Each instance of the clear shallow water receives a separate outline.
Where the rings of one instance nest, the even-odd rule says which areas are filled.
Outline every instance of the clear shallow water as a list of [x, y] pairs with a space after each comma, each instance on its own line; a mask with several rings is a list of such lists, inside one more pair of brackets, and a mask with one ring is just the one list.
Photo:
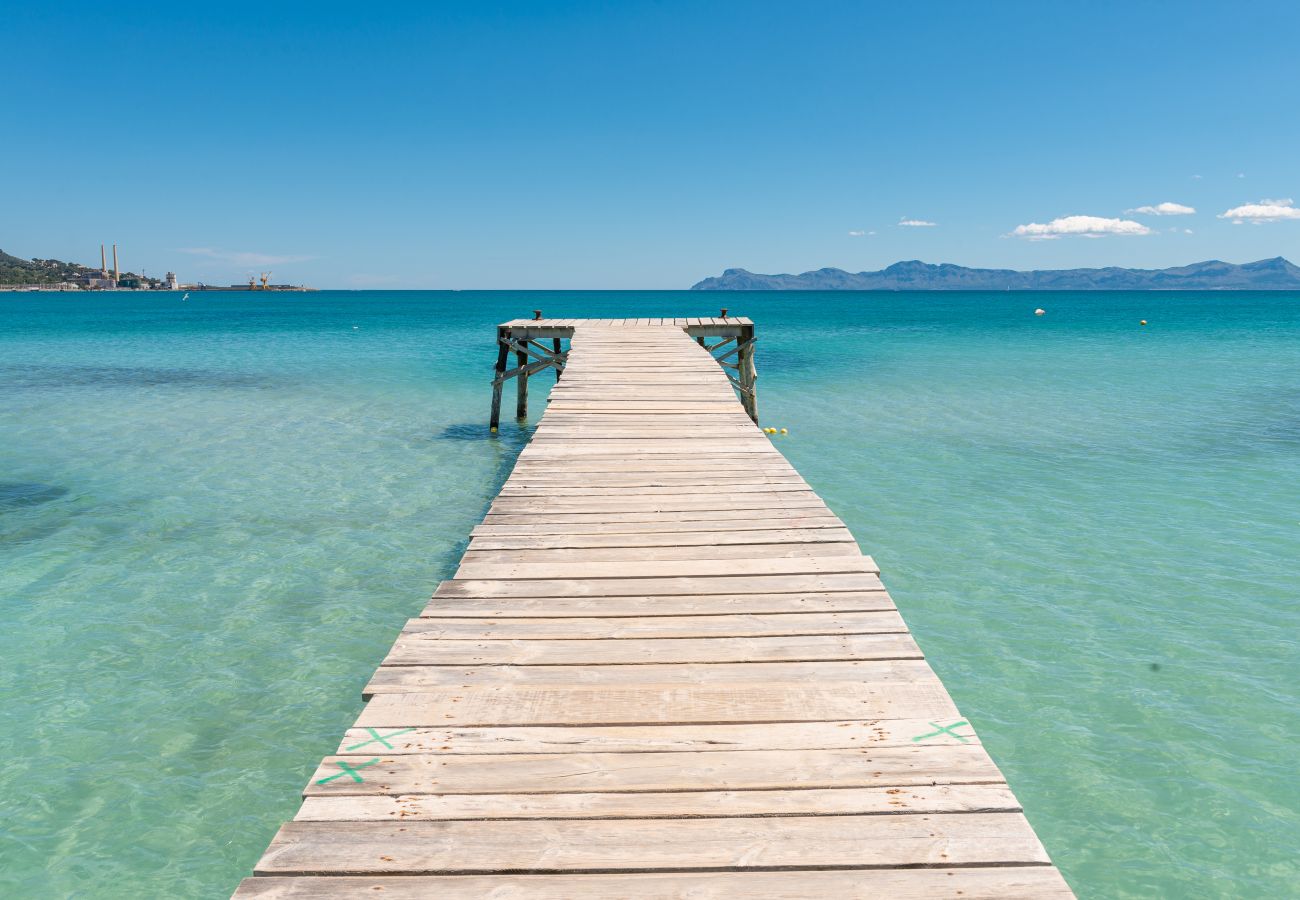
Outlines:
[[791, 429], [779, 445], [881, 563], [888, 584], [931, 661], [1000, 764], [1056, 861], [1081, 897], [1277, 897], [1296, 890], [1300, 795], [1295, 778], [1300, 630], [1300, 296], [1271, 294], [1046, 294], [324, 293], [304, 295], [0, 295], [0, 806], [0, 893], [10, 896], [225, 896], [252, 867], [313, 769], [360, 709], [359, 691], [402, 625], [452, 567], [527, 435], [513, 425], [485, 435], [494, 324], [541, 307], [551, 316], [702, 315], [724, 303], [759, 323], [760, 408], [765, 423]]

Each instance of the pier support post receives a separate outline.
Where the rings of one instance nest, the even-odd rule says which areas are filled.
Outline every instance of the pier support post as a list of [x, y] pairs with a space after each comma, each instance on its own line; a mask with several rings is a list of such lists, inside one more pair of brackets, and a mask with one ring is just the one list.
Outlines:
[[[562, 344], [560, 338], [555, 338], [552, 343], [553, 349], [556, 356], [558, 358], [562, 351]], [[562, 372], [562, 367], [558, 364], [555, 368], [555, 373], [556, 381], [559, 382]]]
[[490, 429], [495, 432], [499, 426], [501, 405], [504, 383], [502, 379], [506, 370], [509, 351], [505, 343], [506, 334], [504, 329], [498, 327], [497, 332], [498, 355], [495, 366], [490, 419]]
[[754, 349], [753, 345], [754, 329], [752, 325], [741, 326], [741, 332], [738, 342], [739, 350], [737, 362], [740, 387], [740, 399], [745, 410], [751, 419], [757, 424], [759, 420], [757, 409], [756, 388], [757, 373], [753, 357]]
[[526, 367], [528, 363], [528, 354], [520, 349], [516, 354], [516, 364], [520, 370], [517, 379], [517, 418], [521, 420], [526, 419], [528, 414], [528, 371]]

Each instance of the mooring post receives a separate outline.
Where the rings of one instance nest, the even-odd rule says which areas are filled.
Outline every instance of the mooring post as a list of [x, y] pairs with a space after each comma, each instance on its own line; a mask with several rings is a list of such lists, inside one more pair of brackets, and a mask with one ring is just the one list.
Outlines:
[[[516, 350], [516, 364], [520, 370], [517, 376], [517, 418], [522, 420], [527, 418], [528, 398], [528, 372], [526, 368], [528, 364], [528, 354], [521, 350]], [[528, 339], [526, 335], [522, 339], [525, 345]]]
[[494, 376], [490, 420], [490, 429], [494, 432], [499, 428], [501, 402], [504, 384], [503, 377], [506, 370], [509, 350], [506, 341], [506, 330], [498, 326], [497, 333], [498, 354], [494, 370]]
[[738, 372], [741, 389], [740, 393], [743, 407], [753, 421], [757, 424], [759, 420], [757, 409], [756, 388], [757, 373], [753, 358], [753, 347], [754, 329], [753, 325], [741, 325], [739, 339]]

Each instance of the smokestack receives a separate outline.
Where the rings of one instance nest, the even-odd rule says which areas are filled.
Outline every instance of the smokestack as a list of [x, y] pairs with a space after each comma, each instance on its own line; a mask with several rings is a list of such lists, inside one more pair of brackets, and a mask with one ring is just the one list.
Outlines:
[[105, 277], [107, 276], [107, 272], [105, 252], [105, 246], [101, 242], [101, 274]]
[[120, 279], [120, 273], [118, 263], [117, 246], [114, 242], [113, 247], [114, 271], [114, 286], [116, 287]]

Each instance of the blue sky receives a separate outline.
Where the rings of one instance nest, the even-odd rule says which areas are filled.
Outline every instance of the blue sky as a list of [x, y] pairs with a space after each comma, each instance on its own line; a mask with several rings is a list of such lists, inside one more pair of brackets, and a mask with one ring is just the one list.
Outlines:
[[[3, 17], [0, 248], [18, 255], [95, 261], [100, 242], [118, 241], [126, 267], [223, 284], [271, 268], [276, 279], [329, 287], [520, 288], [681, 288], [731, 265], [769, 273], [835, 266], [858, 271], [905, 259], [1023, 268], [1098, 265], [1167, 266], [1213, 257], [1238, 262], [1279, 255], [1300, 261], [1300, 213], [1283, 201], [1300, 197], [1300, 7], [1293, 3], [707, 3], [664, 0], [650, 3], [198, 4], [70, 3], [11, 6]], [[1193, 208], [1194, 215], [1125, 212], [1164, 203]]]

